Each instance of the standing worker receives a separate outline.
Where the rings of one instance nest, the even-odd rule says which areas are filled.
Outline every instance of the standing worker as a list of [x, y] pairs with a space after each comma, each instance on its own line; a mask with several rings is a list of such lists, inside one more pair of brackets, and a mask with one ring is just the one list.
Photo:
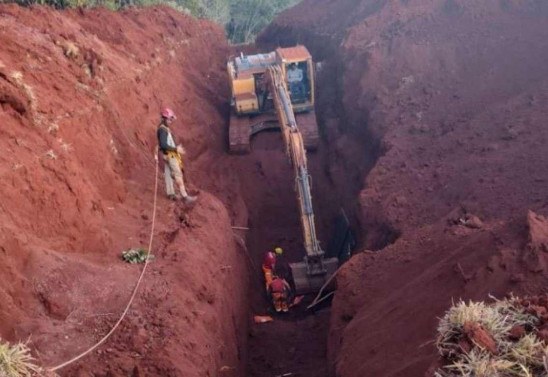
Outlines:
[[164, 172], [165, 176], [166, 190], [168, 197], [173, 200], [178, 199], [174, 189], [173, 179], [176, 182], [183, 200], [187, 203], [192, 203], [196, 200], [196, 196], [190, 196], [185, 187], [183, 176], [183, 165], [181, 155], [185, 153], [183, 146], [175, 144], [171, 131], [169, 127], [176, 118], [175, 113], [169, 108], [164, 108], [161, 112], [161, 121], [157, 131], [157, 136], [160, 150], [161, 150], [165, 164]]
[[276, 247], [274, 250], [276, 259], [276, 263], [275, 267], [274, 272], [275, 275], [289, 281], [290, 273], [290, 268], [288, 263], [284, 255], [283, 254], [283, 249], [280, 247]]
[[263, 261], [262, 268], [264, 276], [266, 289], [268, 290], [269, 287], [272, 282], [273, 278], [273, 274], [276, 264], [276, 255], [272, 251], [268, 251], [265, 255]]

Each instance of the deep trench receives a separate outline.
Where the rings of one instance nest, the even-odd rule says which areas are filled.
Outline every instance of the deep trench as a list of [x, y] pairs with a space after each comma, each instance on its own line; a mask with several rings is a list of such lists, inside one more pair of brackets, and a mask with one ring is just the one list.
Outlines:
[[[358, 243], [356, 250], [365, 242], [359, 238], [361, 227], [358, 198], [365, 177], [380, 156], [378, 142], [367, 133], [366, 124], [352, 125], [347, 119], [342, 102], [343, 94], [341, 61], [331, 58], [337, 54], [314, 51], [314, 46], [325, 48], [325, 44], [317, 41], [306, 46], [325, 64], [317, 76], [317, 99], [316, 110], [322, 142], [316, 152], [308, 153], [309, 170], [313, 178], [312, 195], [319, 238], [324, 250], [333, 234], [335, 218], [343, 209], [348, 216]], [[253, 172], [240, 177], [244, 199], [249, 211], [249, 231], [247, 235], [247, 248], [254, 262], [250, 287], [251, 297], [250, 317], [256, 315], [273, 314], [264, 290], [263, 276], [260, 267], [264, 253], [278, 246], [283, 248], [285, 257], [291, 262], [303, 260], [304, 252], [292, 168], [284, 150], [280, 132], [262, 132], [253, 138], [251, 154], [237, 158]], [[288, 314], [274, 315], [273, 323], [253, 324], [249, 332], [247, 354], [247, 376], [282, 376], [325, 377], [331, 376], [327, 358], [327, 343], [330, 315], [330, 302], [323, 304], [310, 311], [306, 311], [306, 303], [312, 300], [310, 294], [299, 307], [292, 308]], [[353, 161], [343, 161], [348, 157], [335, 149], [336, 141], [329, 138], [332, 133], [343, 135], [351, 135], [356, 142], [356, 150], [364, 152], [353, 157]], [[375, 241], [377, 248], [382, 248], [381, 243], [394, 241], [389, 237]]]

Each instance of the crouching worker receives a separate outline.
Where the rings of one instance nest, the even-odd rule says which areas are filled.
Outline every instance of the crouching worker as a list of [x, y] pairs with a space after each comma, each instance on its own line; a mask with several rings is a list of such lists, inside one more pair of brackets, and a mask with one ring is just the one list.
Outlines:
[[274, 277], [271, 283], [268, 288], [269, 295], [272, 299], [272, 303], [276, 312], [288, 312], [291, 293], [291, 289], [290, 286], [285, 279], [278, 277]]
[[171, 132], [170, 126], [176, 118], [174, 111], [168, 108], [164, 108], [161, 112], [161, 119], [159, 127], [157, 131], [157, 136], [160, 150], [161, 150], [165, 164], [164, 172], [165, 176], [166, 191], [169, 198], [173, 200], [177, 199], [173, 181], [177, 184], [182, 199], [187, 203], [191, 203], [195, 201], [197, 197], [188, 195], [183, 178], [183, 171], [182, 154], [184, 154], [184, 150], [181, 145], [176, 145]]

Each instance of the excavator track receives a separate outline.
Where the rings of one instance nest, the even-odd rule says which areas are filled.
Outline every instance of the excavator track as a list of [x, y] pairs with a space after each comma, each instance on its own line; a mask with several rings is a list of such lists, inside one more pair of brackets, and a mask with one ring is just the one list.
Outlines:
[[296, 119], [301, 133], [303, 138], [305, 149], [310, 152], [317, 150], [319, 143], [319, 139], [318, 127], [315, 112], [308, 112], [306, 113], [300, 113], [296, 115]]
[[231, 114], [230, 118], [229, 133], [229, 152], [235, 154], [245, 154], [250, 152], [250, 132], [249, 119], [246, 117], [239, 117], [235, 114]]
[[[280, 126], [277, 118], [275, 114], [263, 114], [255, 116], [239, 116], [233, 113], [230, 118], [229, 133], [229, 152], [233, 154], [245, 154], [250, 152], [251, 148], [250, 144], [252, 137], [260, 132], [267, 130], [279, 130]], [[301, 113], [297, 115], [298, 122], [302, 133], [305, 147], [307, 151], [314, 151], [318, 148], [319, 140], [318, 128], [316, 121], [316, 117], [314, 112], [309, 112], [305, 113]]]

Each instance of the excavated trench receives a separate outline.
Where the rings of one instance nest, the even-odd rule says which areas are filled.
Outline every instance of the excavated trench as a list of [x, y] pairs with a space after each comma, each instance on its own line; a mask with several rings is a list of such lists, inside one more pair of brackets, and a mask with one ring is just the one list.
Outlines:
[[[368, 134], [363, 124], [353, 125], [348, 122], [342, 102], [342, 71], [333, 49], [326, 48], [331, 41], [315, 39], [311, 36], [306, 44], [321, 68], [317, 73], [317, 103], [316, 110], [321, 137], [321, 144], [317, 151], [308, 154], [309, 168], [313, 182], [312, 188], [313, 202], [320, 241], [325, 250], [335, 233], [335, 219], [343, 212], [347, 215], [355, 235], [361, 226], [358, 198], [365, 176], [375, 163], [380, 153], [378, 142]], [[247, 248], [253, 259], [253, 268], [251, 282], [251, 315], [273, 314], [264, 293], [264, 283], [260, 267], [265, 252], [279, 246], [283, 248], [285, 257], [291, 262], [301, 261], [304, 255], [303, 243], [292, 168], [285, 151], [279, 132], [271, 131], [258, 134], [252, 139], [252, 150], [249, 155], [234, 158], [240, 160], [242, 192], [249, 214], [249, 230], [247, 234]], [[330, 304], [326, 303], [311, 310], [305, 310], [312, 297], [307, 297], [301, 305], [291, 309], [288, 314], [274, 315], [274, 322], [253, 325], [248, 336], [247, 376], [283, 376], [326, 377], [330, 375], [327, 359], [327, 341], [330, 318]], [[379, 248], [394, 240], [394, 233], [381, 223], [375, 239], [369, 238], [367, 242]], [[263, 38], [261, 51], [272, 47]], [[358, 243], [365, 243], [366, 239], [358, 239]], [[288, 46], [294, 45], [293, 41], [287, 41]]]
[[[331, 310], [328, 305], [310, 313], [301, 307], [271, 323], [253, 325], [250, 332], [247, 371], [249, 376], [422, 376], [433, 364], [437, 353], [432, 341], [438, 319], [456, 297], [484, 300], [490, 292], [502, 295], [512, 290], [537, 293], [545, 289], [546, 278], [541, 269], [525, 271], [520, 255], [526, 243], [524, 216], [530, 208], [545, 214], [545, 190], [533, 178], [541, 172], [526, 173], [504, 149], [508, 147], [517, 155], [526, 154], [526, 164], [546, 163], [535, 140], [545, 138], [544, 120], [547, 108], [538, 105], [545, 91], [546, 49], [537, 49], [546, 30], [538, 11], [548, 9], [539, 2], [530, 1], [528, 7], [518, 4], [458, 5], [458, 13], [443, 0], [426, 7], [419, 1], [401, 2], [318, 1], [326, 10], [307, 2], [292, 14], [293, 20], [275, 22], [258, 40], [261, 50], [268, 51], [278, 46], [306, 45], [319, 65], [317, 113], [322, 140], [319, 151], [310, 155], [310, 169], [314, 181], [313, 197], [321, 242], [326, 246], [332, 234], [332, 220], [343, 207], [358, 235], [358, 249], [385, 250], [381, 253], [359, 253], [339, 277], [342, 287]], [[261, 134], [253, 142], [253, 151], [245, 162], [254, 165], [260, 181], [242, 177], [250, 221], [248, 248], [258, 268], [263, 252], [281, 245], [293, 261], [303, 256], [291, 172], [277, 134]], [[252, 282], [252, 314], [264, 314], [268, 305], [264, 297], [260, 271], [256, 267]], [[473, 211], [486, 222], [479, 231], [453, 226], [461, 211]], [[501, 57], [515, 56], [511, 63], [500, 65]], [[527, 67], [517, 56], [532, 55]], [[508, 45], [497, 33], [518, 41]], [[527, 181], [529, 187], [515, 187], [519, 180]], [[348, 19], [338, 20], [335, 10]], [[517, 32], [530, 23], [526, 33]], [[514, 127], [522, 131], [508, 135]]]

